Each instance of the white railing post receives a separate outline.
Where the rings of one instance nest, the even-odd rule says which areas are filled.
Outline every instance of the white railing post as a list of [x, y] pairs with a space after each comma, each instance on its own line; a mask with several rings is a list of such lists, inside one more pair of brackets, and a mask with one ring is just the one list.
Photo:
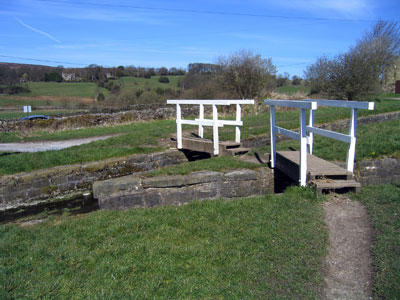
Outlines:
[[299, 156], [300, 166], [300, 177], [299, 181], [301, 186], [306, 186], [307, 170], [307, 142], [306, 121], [306, 109], [301, 108], [300, 113], [300, 152]]
[[[311, 132], [309, 132], [308, 141], [308, 151], [311, 155], [313, 152], [313, 133]], [[310, 108], [309, 123], [309, 127], [313, 127], [314, 123], [315, 114], [315, 110], [311, 109]]]
[[[204, 119], [204, 105], [202, 104], [200, 104], [199, 111], [199, 120], [203, 121], [202, 120]], [[199, 137], [203, 138], [204, 136], [204, 129], [202, 125], [199, 125], [198, 132]]]
[[270, 123], [271, 143], [271, 156], [270, 160], [271, 168], [275, 168], [276, 160], [276, 145], [275, 126], [275, 107], [276, 106], [272, 105], [270, 107]]
[[356, 145], [356, 141], [357, 121], [358, 112], [357, 108], [352, 108], [351, 111], [351, 116], [349, 130], [350, 142], [348, 147], [346, 165], [347, 163], [347, 169], [348, 171], [353, 173], [354, 167], [355, 155]]
[[218, 155], [219, 153], [219, 145], [218, 126], [218, 114], [217, 107], [214, 103], [212, 106], [213, 114], [213, 141], [214, 155]]
[[[236, 104], [236, 121], [239, 122], [241, 121], [241, 108], [240, 104]], [[240, 143], [241, 135], [241, 130], [239, 125], [237, 125], [236, 128], [235, 141], [238, 143]]]
[[176, 121], [177, 127], [177, 147], [178, 149], [182, 149], [182, 121], [181, 108], [180, 104], [178, 104], [176, 105], [177, 113], [177, 117]]

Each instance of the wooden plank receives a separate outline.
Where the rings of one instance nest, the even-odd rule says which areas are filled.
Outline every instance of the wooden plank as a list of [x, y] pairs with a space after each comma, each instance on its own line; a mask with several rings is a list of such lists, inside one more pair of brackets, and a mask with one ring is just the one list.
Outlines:
[[[326, 177], [333, 176], [341, 176], [351, 178], [352, 174], [345, 169], [330, 162], [329, 162], [308, 153], [307, 158], [307, 170], [308, 178], [312, 178], [326, 176]], [[299, 151], [277, 151], [277, 168], [284, 173], [294, 180], [298, 180], [299, 164]]]

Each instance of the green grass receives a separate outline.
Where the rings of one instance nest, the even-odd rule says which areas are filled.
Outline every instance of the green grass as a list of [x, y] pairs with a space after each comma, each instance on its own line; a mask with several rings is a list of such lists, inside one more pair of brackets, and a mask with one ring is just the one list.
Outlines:
[[[356, 160], [379, 158], [390, 156], [391, 157], [400, 157], [400, 119], [384, 122], [358, 126], [357, 135], [356, 156]], [[334, 161], [345, 161], [347, 152], [347, 144], [342, 142], [320, 136], [314, 135], [314, 147], [313, 154], [324, 159]], [[291, 149], [299, 150], [299, 141], [289, 140], [277, 143], [277, 150], [280, 151]], [[270, 152], [270, 146], [253, 149], [254, 152]]]
[[140, 89], [144, 91], [147, 89], [155, 89], [159, 87], [164, 89], [167, 88], [171, 88], [175, 90], [179, 89], [178, 84], [183, 78], [185, 76], [166, 76], [169, 78], [170, 82], [166, 84], [167, 83], [161, 83], [158, 81], [160, 77], [161, 76], [152, 76], [151, 78], [147, 79], [148, 78], [126, 77], [122, 77], [123, 87], [123, 91], [138, 90]]
[[[262, 134], [269, 134], [269, 113], [246, 115], [243, 118], [242, 139], [249, 138]], [[350, 109], [329, 107], [319, 107], [315, 114], [315, 124], [331, 123], [343, 119], [350, 119]], [[365, 110], [359, 110], [359, 117], [396, 111], [400, 111], [400, 101], [387, 99], [383, 99], [375, 103], [375, 110], [371, 111]], [[292, 129], [299, 127], [299, 111], [297, 110], [276, 111], [276, 124], [285, 128]], [[220, 129], [220, 135], [222, 140], [233, 140], [235, 136], [235, 132], [230, 125]], [[206, 127], [205, 133], [208, 138], [212, 137], [212, 130], [208, 127]], [[231, 116], [232, 120], [235, 117]]]
[[388, 185], [379, 185], [375, 186], [367, 186], [363, 188], [360, 194], [355, 194], [353, 197], [363, 203], [366, 207], [371, 218], [375, 233], [373, 248], [374, 266], [374, 299], [399, 299], [400, 295], [400, 225], [400, 186]]
[[[89, 97], [94, 98], [97, 94], [97, 87], [96, 83], [92, 82], [75, 82], [71, 83], [67, 82], [31, 82], [26, 84], [32, 92], [18, 94], [18, 96], [34, 97], [43, 96], [49, 96], [72, 97]], [[105, 93], [105, 88], [101, 90]]]
[[[36, 153], [14, 154], [0, 157], [0, 175], [9, 174], [74, 163], [80, 163], [127, 155], [136, 153], [160, 150], [156, 143], [158, 138], [167, 138], [169, 134], [174, 133], [176, 129], [175, 122], [171, 120], [163, 120], [136, 124], [104, 127], [89, 128], [78, 130], [61, 131], [53, 133], [43, 132], [35, 132], [27, 136], [13, 132], [0, 132], [0, 142], [4, 143], [9, 142], [51, 140], [62, 140], [114, 134], [124, 134], [121, 136], [112, 138], [106, 141], [98, 141], [93, 143], [59, 151], [52, 151], [48, 153]], [[366, 126], [359, 126], [357, 150], [357, 159], [381, 157], [387, 155], [399, 156], [399, 139], [398, 120]], [[315, 154], [329, 160], [345, 160], [345, 144], [317, 136], [315, 144]], [[259, 115], [249, 115], [244, 117], [244, 125], [242, 131], [242, 139], [263, 134], [269, 134], [269, 115], [264, 113]], [[324, 122], [332, 122], [349, 116], [349, 111], [344, 109], [334, 109], [322, 108], [316, 112], [316, 123]], [[291, 110], [277, 113], [278, 125], [288, 128], [298, 128], [298, 111]], [[376, 104], [376, 113], [391, 111], [399, 108], [399, 103], [395, 100], [384, 100]], [[220, 130], [220, 140], [234, 140], [234, 127], [226, 126]], [[282, 150], [288, 147], [298, 148], [297, 142], [285, 142], [277, 146]], [[143, 146], [143, 144], [153, 145], [153, 150]], [[206, 137], [212, 137], [209, 128], [206, 132]], [[197, 130], [192, 126], [187, 126], [183, 129]], [[254, 151], [268, 151], [267, 147]], [[33, 162], [28, 165], [25, 161]]]
[[209, 159], [201, 160], [190, 162], [183, 163], [178, 165], [161, 168], [150, 172], [145, 175], [148, 176], [158, 176], [181, 175], [185, 175], [194, 172], [206, 170], [210, 171], [225, 172], [229, 170], [245, 168], [248, 169], [253, 169], [260, 168], [260, 164], [253, 163], [241, 161], [234, 157], [228, 156], [222, 156], [218, 157], [213, 157]]
[[28, 100], [31, 98], [24, 98], [22, 99], [18, 96], [13, 97], [12, 95], [0, 95], [0, 106], [5, 107], [16, 107], [20, 106], [22, 111], [22, 106], [27, 105], [31, 105], [33, 109], [37, 106], [48, 106], [59, 107], [62, 105], [61, 101], [51, 100], [52, 101], [47, 101], [44, 99], [34, 99]]
[[[30, 115], [46, 115], [50, 116], [55, 115], [60, 115], [68, 113], [72, 113], [82, 111], [78, 109], [58, 109], [56, 110], [32, 110], [32, 114], [31, 112]], [[21, 106], [21, 111], [1, 111], [0, 114], [0, 119], [5, 119], [3, 120], [12, 119], [19, 119], [28, 115], [22, 111], [22, 107]]]
[[278, 93], [280, 93], [290, 95], [294, 94], [298, 92], [301, 92], [308, 95], [310, 92], [310, 88], [303, 85], [288, 85], [286, 86], [277, 87], [276, 89]]
[[[159, 138], [165, 137], [169, 134], [175, 132], [176, 129], [174, 121], [154, 121], [150, 123], [140, 123], [129, 125], [115, 127], [95, 128], [91, 130], [73, 131], [69, 131], [70, 137], [85, 137], [85, 134], [89, 134], [97, 133], [100, 135], [124, 132], [124, 134], [101, 141], [97, 141], [87, 144], [57, 151], [50, 151], [31, 153], [20, 153], [0, 156], [0, 175], [10, 174], [29, 171], [57, 166], [96, 161], [114, 157], [118, 157], [140, 153], [147, 153], [156, 151], [160, 151], [164, 148], [158, 146], [157, 142]], [[55, 141], [60, 135], [65, 136], [60, 133], [50, 135]], [[9, 136], [11, 140], [15, 137], [12, 132]]]
[[196, 202], [180, 207], [165, 207], [153, 209], [137, 209], [126, 211], [98, 211], [85, 216], [52, 218], [36, 226], [21, 228], [14, 225], [2, 225], [0, 231], [0, 299], [7, 299], [318, 299], [318, 290], [322, 283], [321, 262], [326, 252], [327, 238], [320, 201], [311, 190], [295, 188], [280, 196], [275, 195], [227, 201], [221, 200]]

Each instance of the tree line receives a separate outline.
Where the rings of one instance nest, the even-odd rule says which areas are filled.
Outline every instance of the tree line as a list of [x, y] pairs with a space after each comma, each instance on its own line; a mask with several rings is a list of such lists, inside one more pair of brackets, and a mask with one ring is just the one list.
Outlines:
[[152, 76], [166, 76], [185, 75], [185, 70], [173, 67], [169, 69], [165, 67], [157, 68], [150, 68], [130, 66], [121, 66], [108, 68], [94, 64], [89, 65], [83, 68], [65, 68], [62, 66], [53, 67], [47, 66], [22, 64], [8, 63], [0, 63], [0, 85], [11, 86], [26, 82], [53, 81], [60, 82], [64, 80], [61, 74], [73, 74], [73, 79], [67, 81], [106, 81], [110, 78], [119, 78], [125, 76], [129, 76], [145, 78], [149, 78]]
[[394, 82], [387, 82], [388, 72], [394, 72], [394, 79], [396, 79], [396, 64], [400, 59], [400, 30], [398, 22], [378, 21], [371, 30], [365, 33], [347, 52], [338, 54], [332, 58], [324, 56], [318, 58], [315, 63], [307, 67], [305, 73], [305, 77], [311, 89], [311, 94], [321, 94], [338, 99], [357, 100], [381, 92], [388, 83], [392, 86], [390, 90], [394, 90]]

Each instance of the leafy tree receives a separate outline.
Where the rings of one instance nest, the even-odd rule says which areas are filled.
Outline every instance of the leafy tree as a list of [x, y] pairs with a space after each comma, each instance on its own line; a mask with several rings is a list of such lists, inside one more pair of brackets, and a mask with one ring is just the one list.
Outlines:
[[264, 59], [259, 55], [253, 55], [252, 51], [245, 50], [241, 50], [227, 57], [220, 57], [218, 60], [218, 65], [220, 66], [221, 78], [226, 87], [233, 90], [237, 97], [242, 98], [253, 98], [258, 97], [263, 89], [270, 88], [275, 85], [275, 80], [276, 68], [272, 63], [272, 58]]
[[169, 83], [170, 82], [168, 77], [164, 76], [161, 76], [158, 81], [161, 83]]
[[292, 85], [300, 85], [301, 83], [301, 79], [302, 81], [301, 77], [297, 76], [298, 75], [293, 75], [292, 80]]
[[162, 67], [158, 69], [158, 74], [162, 76], [164, 76], [168, 75], [168, 69], [166, 67]]
[[286, 85], [288, 81], [288, 77], [283, 76], [285, 75], [279, 74], [276, 79], [277, 86], [280, 87]]

